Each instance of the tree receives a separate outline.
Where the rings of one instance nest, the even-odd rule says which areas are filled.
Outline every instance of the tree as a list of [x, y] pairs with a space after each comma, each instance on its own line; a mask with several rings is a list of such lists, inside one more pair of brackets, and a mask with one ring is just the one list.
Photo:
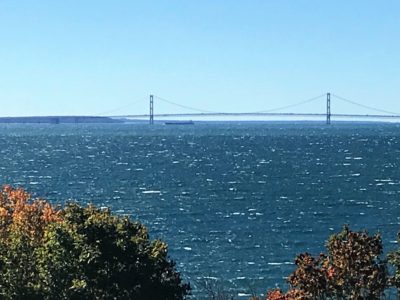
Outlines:
[[182, 282], [180, 275], [176, 270], [174, 262], [168, 258], [166, 244], [159, 240], [150, 241], [147, 229], [141, 224], [124, 217], [114, 215], [108, 210], [103, 210], [91, 205], [84, 207], [76, 203], [69, 203], [63, 208], [56, 208], [43, 200], [32, 200], [25, 191], [5, 186], [0, 193], [0, 298], [11, 299], [184, 299], [190, 289], [189, 285]]
[[380, 259], [383, 247], [380, 235], [369, 236], [366, 231], [354, 232], [349, 229], [348, 226], [344, 226], [343, 230], [338, 234], [331, 236], [327, 245], [330, 260], [329, 264], [332, 269], [331, 281], [333, 294], [337, 297], [348, 299], [357, 299], [361, 298], [368, 299], [379, 299], [387, 285], [388, 274], [385, 262]]
[[[400, 248], [396, 250], [390, 253], [389, 253], [388, 257], [389, 261], [395, 268], [395, 273], [393, 277], [391, 279], [391, 284], [395, 287], [397, 288], [397, 292], [399, 297], [400, 297]], [[397, 237], [398, 241], [399, 244], [400, 242], [400, 232], [399, 232]]]
[[388, 278], [386, 264], [379, 257], [382, 253], [382, 243], [380, 235], [369, 236], [366, 231], [354, 232], [349, 229], [347, 225], [343, 229], [340, 233], [331, 236], [327, 244], [328, 255], [322, 254], [317, 258], [312, 257], [309, 253], [300, 254], [295, 260], [296, 270], [287, 278], [291, 288], [286, 294], [278, 290], [269, 291], [267, 299], [272, 300], [301, 299], [380, 299], [388, 285]]

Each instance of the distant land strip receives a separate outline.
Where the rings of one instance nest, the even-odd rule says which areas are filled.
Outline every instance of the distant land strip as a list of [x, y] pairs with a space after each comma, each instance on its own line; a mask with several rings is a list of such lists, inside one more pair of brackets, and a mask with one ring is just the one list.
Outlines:
[[50, 124], [71, 123], [123, 123], [124, 121], [120, 119], [114, 119], [109, 117], [91, 116], [34, 116], [30, 117], [0, 117], [0, 123], [46, 123]]

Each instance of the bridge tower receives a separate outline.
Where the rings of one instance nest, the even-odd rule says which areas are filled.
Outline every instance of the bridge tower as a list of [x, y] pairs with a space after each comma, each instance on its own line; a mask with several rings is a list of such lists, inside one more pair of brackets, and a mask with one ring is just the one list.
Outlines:
[[154, 96], [152, 95], [150, 95], [150, 110], [149, 117], [150, 115], [149, 124], [152, 125], [154, 124]]
[[326, 124], [329, 125], [331, 124], [331, 106], [330, 93], [327, 93], [327, 102], [326, 119]]

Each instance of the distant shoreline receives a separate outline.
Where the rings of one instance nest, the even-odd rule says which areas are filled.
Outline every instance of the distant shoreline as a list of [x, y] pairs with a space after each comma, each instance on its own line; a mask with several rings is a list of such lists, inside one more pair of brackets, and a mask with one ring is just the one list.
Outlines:
[[43, 124], [41, 123], [48, 124], [72, 123], [122, 123], [125, 121], [118, 119], [114, 119], [109, 117], [87, 116], [34, 116], [30, 117], [0, 117], [0, 123], [14, 123], [23, 124], [28, 123]]

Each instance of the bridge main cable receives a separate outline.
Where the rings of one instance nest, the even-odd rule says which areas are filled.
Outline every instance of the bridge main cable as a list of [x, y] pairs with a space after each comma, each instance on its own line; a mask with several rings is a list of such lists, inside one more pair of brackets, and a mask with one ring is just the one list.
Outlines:
[[165, 99], [158, 96], [154, 96], [158, 99], [165, 102], [182, 108], [203, 113], [221, 113], [219, 112], [206, 110], [197, 108], [184, 105], [174, 102], [170, 100]]
[[400, 116], [400, 113], [396, 112], [389, 111], [378, 108], [373, 107], [359, 103], [355, 101], [350, 100], [346, 98], [333, 94], [332, 95], [332, 96], [338, 99], [351, 104], [367, 109], [378, 112], [388, 114], [394, 116]]
[[297, 103], [292, 104], [284, 106], [271, 109], [267, 110], [256, 111], [254, 112], [249, 112], [254, 114], [261, 113], [268, 113], [283, 110], [290, 108], [296, 107], [301, 105], [315, 101], [325, 96], [327, 94], [322, 94], [315, 97], [304, 100]]
[[[272, 112], [286, 109], [302, 105], [311, 102], [315, 101], [319, 99], [326, 94], [324, 94], [305, 100], [301, 101], [297, 103], [285, 106], [267, 110], [253, 112], [237, 113], [219, 112], [201, 109], [185, 105], [180, 104], [155, 95], [150, 95], [150, 107], [149, 118], [150, 116], [149, 123], [154, 125], [154, 98], [156, 98], [167, 103], [186, 109], [198, 112], [200, 116], [201, 115], [221, 115], [219, 116], [226, 115], [250, 115], [267, 114]], [[327, 97], [329, 98], [327, 116], [327, 124], [330, 124], [330, 95], [328, 92]], [[169, 115], [174, 115], [173, 113]], [[191, 115], [193, 114], [188, 114]]]

